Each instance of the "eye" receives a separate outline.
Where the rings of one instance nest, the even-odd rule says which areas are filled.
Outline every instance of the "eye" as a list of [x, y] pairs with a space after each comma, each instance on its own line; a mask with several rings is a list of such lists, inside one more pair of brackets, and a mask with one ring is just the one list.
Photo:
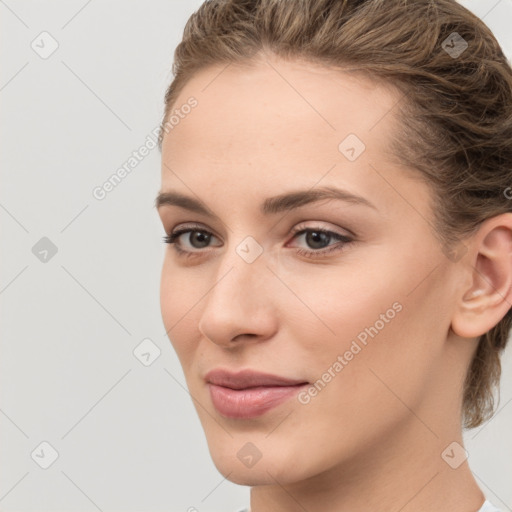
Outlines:
[[[304, 236], [304, 241], [313, 248], [311, 249], [298, 249], [296, 253], [312, 258], [321, 257], [330, 252], [342, 250], [345, 246], [354, 241], [351, 237], [320, 227], [302, 228], [298, 227], [292, 233], [294, 240]], [[202, 249], [208, 246], [212, 239], [217, 239], [210, 231], [204, 229], [199, 226], [191, 226], [179, 229], [164, 237], [164, 243], [173, 244], [176, 252], [181, 256], [190, 257], [203, 253]], [[184, 249], [183, 244], [179, 239], [187, 233], [189, 237], [184, 237], [193, 250]], [[336, 241], [336, 244], [328, 244], [332, 240]]]
[[[207, 247], [212, 238], [216, 238], [212, 233], [198, 226], [190, 226], [188, 227], [179, 229], [163, 237], [164, 242], [168, 244], [173, 244], [177, 254], [191, 256], [199, 252], [205, 247]], [[182, 243], [179, 239], [185, 234], [189, 234], [189, 236], [184, 238], [190, 245], [194, 251], [183, 249]]]
[[[305, 235], [304, 240], [311, 247], [315, 250], [306, 250], [302, 249], [296, 250], [299, 254], [314, 258], [323, 256], [334, 251], [342, 250], [349, 243], [353, 242], [352, 238], [333, 231], [318, 227], [305, 228], [301, 229], [299, 226], [294, 232], [294, 238], [299, 238]], [[333, 239], [339, 243], [329, 245], [329, 242]], [[328, 247], [328, 249], [323, 248]]]

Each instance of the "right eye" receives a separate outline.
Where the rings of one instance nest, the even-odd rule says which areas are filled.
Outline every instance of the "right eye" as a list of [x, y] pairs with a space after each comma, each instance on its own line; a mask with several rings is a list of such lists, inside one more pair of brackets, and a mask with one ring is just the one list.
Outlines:
[[[191, 255], [198, 252], [202, 252], [201, 249], [207, 247], [212, 238], [216, 238], [212, 233], [202, 228], [196, 227], [189, 227], [178, 229], [163, 237], [163, 241], [168, 244], [173, 244], [176, 252], [180, 255]], [[183, 238], [188, 241], [189, 249], [183, 249], [183, 242], [179, 239], [186, 234], [189, 236]]]

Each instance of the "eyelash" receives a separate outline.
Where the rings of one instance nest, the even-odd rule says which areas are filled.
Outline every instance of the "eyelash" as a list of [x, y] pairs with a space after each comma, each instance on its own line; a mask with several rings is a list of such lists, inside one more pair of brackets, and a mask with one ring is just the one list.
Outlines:
[[[340, 248], [339, 244], [335, 244], [331, 247], [327, 249], [313, 250], [297, 249], [297, 253], [310, 258], [315, 258], [322, 257], [331, 252], [344, 250], [345, 246], [353, 242], [353, 239], [347, 236], [328, 230], [318, 227], [316, 227], [302, 229], [298, 228], [292, 232], [293, 237], [310, 232], [323, 233], [337, 240], [342, 243]], [[163, 239], [164, 243], [173, 244], [174, 248], [179, 257], [183, 256], [187, 258], [196, 256], [203, 252], [202, 250], [188, 251], [181, 248], [175, 241], [182, 235], [186, 233], [199, 232], [213, 235], [212, 233], [198, 226], [193, 226], [186, 228], [180, 229], [173, 232], [169, 235], [164, 236]]]

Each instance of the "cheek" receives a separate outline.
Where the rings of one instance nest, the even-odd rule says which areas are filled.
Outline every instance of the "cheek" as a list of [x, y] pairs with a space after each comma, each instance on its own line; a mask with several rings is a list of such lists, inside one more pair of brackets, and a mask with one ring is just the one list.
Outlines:
[[[318, 272], [315, 280], [298, 276], [291, 286], [310, 308], [307, 312], [301, 304], [294, 305], [295, 311], [287, 313], [287, 325], [295, 325], [293, 337], [300, 348], [300, 359], [310, 362], [308, 380], [317, 383], [317, 396], [322, 395], [331, 405], [343, 407], [346, 402], [357, 408], [365, 404], [374, 404], [378, 409], [382, 403], [382, 393], [392, 401], [398, 401], [389, 389], [398, 391], [405, 402], [418, 403], [427, 388], [426, 384], [442, 354], [442, 349], [450, 323], [448, 302], [439, 283], [439, 276], [426, 279], [415, 289], [417, 282], [422, 282], [420, 272], [409, 264], [409, 273], [395, 271], [402, 266], [395, 259], [390, 265], [394, 272], [385, 273], [386, 263], [374, 267], [367, 265], [364, 272], [346, 272], [341, 268], [336, 272], [326, 272], [323, 278]], [[292, 313], [297, 322], [290, 320]]]
[[287, 317], [283, 320], [287, 327], [294, 325], [305, 349], [315, 352], [322, 360], [322, 355], [342, 354], [351, 348], [352, 342], [356, 341], [363, 349], [370, 346], [370, 340], [385, 337], [392, 329], [394, 324], [403, 321], [404, 297], [400, 284], [393, 276], [388, 280], [381, 274], [372, 275], [370, 265], [360, 271], [355, 267], [348, 265], [338, 269], [331, 267], [317, 270], [315, 274], [307, 275], [297, 273], [289, 282], [291, 288], [300, 300], [289, 300], [288, 309], [281, 312]]
[[162, 320], [168, 337], [182, 365], [187, 368], [197, 345], [196, 338], [198, 320], [194, 315], [194, 307], [200, 299], [202, 294], [191, 284], [191, 280], [186, 277], [186, 272], [180, 271], [169, 261], [170, 257], [166, 255], [162, 270], [160, 285], [160, 303]]

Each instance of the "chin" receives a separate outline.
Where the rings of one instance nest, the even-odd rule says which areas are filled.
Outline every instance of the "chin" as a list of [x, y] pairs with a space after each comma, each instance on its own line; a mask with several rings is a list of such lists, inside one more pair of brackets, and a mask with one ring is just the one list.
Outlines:
[[[247, 441], [245, 436], [240, 436], [240, 441], [235, 434], [233, 439], [209, 443], [210, 454], [216, 468], [225, 478], [238, 485], [253, 486], [274, 484], [287, 484], [308, 478], [308, 469], [303, 463], [299, 464], [295, 457], [287, 458], [284, 443], [274, 447], [267, 445], [258, 453]], [[243, 456], [247, 456], [245, 464]], [[250, 460], [251, 455], [256, 458]]]
[[278, 463], [271, 463], [262, 459], [252, 467], [244, 467], [236, 457], [225, 454], [213, 457], [214, 464], [218, 471], [228, 480], [238, 485], [251, 486], [275, 484], [277, 479], [280, 483], [288, 483], [282, 481], [281, 475], [285, 474], [288, 481], [291, 475], [284, 468], [280, 468]]
[[228, 468], [226, 472], [220, 470], [218, 465], [217, 468], [222, 475], [228, 480], [238, 485], [248, 486], [252, 487], [254, 486], [275, 484], [275, 480], [270, 475], [260, 468], [259, 470], [252, 469]]

